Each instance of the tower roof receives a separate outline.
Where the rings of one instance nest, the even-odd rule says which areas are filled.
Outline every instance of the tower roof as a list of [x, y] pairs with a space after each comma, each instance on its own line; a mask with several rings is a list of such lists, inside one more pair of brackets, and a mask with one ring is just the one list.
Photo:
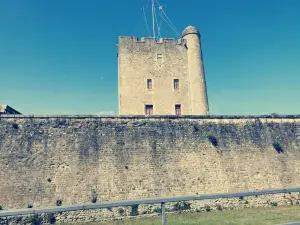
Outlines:
[[183, 37], [189, 34], [198, 34], [196, 35], [200, 36], [200, 32], [199, 31], [196, 27], [192, 26], [189, 26], [183, 31], [182, 36]]

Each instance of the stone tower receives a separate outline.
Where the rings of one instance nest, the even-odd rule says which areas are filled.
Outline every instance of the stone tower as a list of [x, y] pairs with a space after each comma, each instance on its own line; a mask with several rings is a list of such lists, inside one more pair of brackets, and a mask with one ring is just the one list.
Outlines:
[[202, 55], [200, 41], [200, 33], [195, 27], [189, 26], [184, 31], [181, 39], [177, 40], [168, 38], [167, 39], [143, 38], [139, 40], [135, 37], [119, 37], [118, 52], [118, 73], [119, 115], [208, 115], [208, 104], [206, 86]]
[[187, 46], [188, 64], [190, 83], [190, 89], [191, 113], [197, 115], [207, 115], [209, 110], [208, 106], [208, 102], [206, 86], [206, 82], [205, 78], [203, 61], [199, 31], [193, 26], [188, 26], [183, 32], [182, 36], [186, 41]]

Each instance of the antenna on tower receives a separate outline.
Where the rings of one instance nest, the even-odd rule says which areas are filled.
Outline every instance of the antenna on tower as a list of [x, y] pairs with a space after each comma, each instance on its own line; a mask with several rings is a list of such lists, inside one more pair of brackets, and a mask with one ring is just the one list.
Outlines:
[[177, 29], [176, 28], [167, 15], [165, 10], [166, 6], [161, 5], [158, 0], [147, 0], [148, 4], [145, 8], [143, 5], [141, 9], [142, 13], [141, 17], [144, 17], [145, 27], [150, 37], [151, 33], [148, 24], [146, 13], [149, 4], [151, 4], [152, 12], [152, 35], [155, 39], [157, 38], [161, 38], [161, 30], [162, 22], [164, 22], [175, 32], [177, 37], [179, 38], [181, 36]]
[[156, 38], [155, 29], [155, 0], [152, 0], [152, 18], [153, 32], [153, 37]]

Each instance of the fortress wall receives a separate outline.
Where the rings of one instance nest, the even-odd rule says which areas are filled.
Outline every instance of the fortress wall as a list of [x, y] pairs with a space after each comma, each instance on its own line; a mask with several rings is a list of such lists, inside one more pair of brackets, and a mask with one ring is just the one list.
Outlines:
[[[184, 117], [180, 118], [170, 117], [76, 117], [44, 117], [39, 118], [19, 116], [14, 118], [0, 117], [0, 204], [5, 208], [20, 208], [32, 203], [34, 207], [54, 205], [57, 199], [62, 200], [63, 205], [83, 203], [90, 203], [92, 198], [97, 197], [98, 201], [134, 199], [141, 199], [155, 197], [190, 195], [207, 193], [243, 191], [262, 189], [300, 186], [300, 117], [290, 118], [210, 118]], [[275, 150], [273, 143], [278, 143], [282, 149]]]

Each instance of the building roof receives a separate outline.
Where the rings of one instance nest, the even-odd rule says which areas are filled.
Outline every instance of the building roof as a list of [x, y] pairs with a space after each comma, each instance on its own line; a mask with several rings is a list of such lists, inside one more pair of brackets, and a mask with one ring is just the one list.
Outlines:
[[5, 104], [0, 104], [0, 114], [21, 114], [21, 113], [9, 106]]

